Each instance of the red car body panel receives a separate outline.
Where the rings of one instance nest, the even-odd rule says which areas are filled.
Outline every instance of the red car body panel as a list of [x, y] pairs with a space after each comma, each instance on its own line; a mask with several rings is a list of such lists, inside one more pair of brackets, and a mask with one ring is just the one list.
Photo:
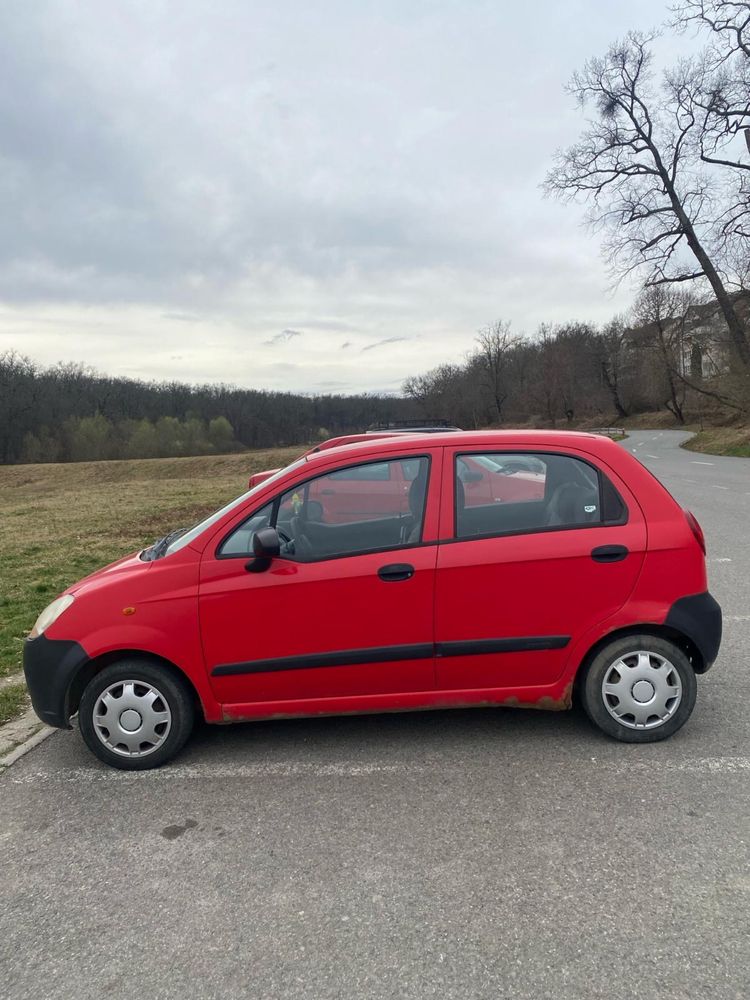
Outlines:
[[[151, 563], [132, 555], [68, 588], [77, 600], [46, 632], [49, 639], [76, 640], [93, 661], [124, 650], [159, 657], [181, 670], [196, 690], [207, 721], [477, 704], [520, 704], [548, 708], [567, 708], [575, 673], [595, 643], [621, 629], [662, 624], [677, 599], [706, 592], [705, 559], [685, 516], [661, 484], [625, 450], [602, 437], [568, 432], [470, 432], [375, 438], [313, 452], [298, 468], [250, 494], [185, 547]], [[277, 557], [266, 572], [247, 573], [245, 558], [219, 558], [217, 548], [230, 531], [276, 496], [323, 473], [359, 463], [423, 457], [431, 459], [421, 540], [408, 546], [310, 562]], [[592, 464], [612, 481], [629, 510], [625, 524], [544, 530], [456, 540], [455, 457], [504, 452], [569, 455]], [[567, 637], [559, 646], [462, 655], [460, 643], [541, 637]], [[297, 658], [302, 665], [259, 672], [212, 674], [217, 667]], [[592, 547], [612, 544], [627, 546], [628, 557], [610, 565], [591, 561]], [[394, 563], [413, 565], [413, 576], [396, 584], [379, 579], [378, 569]], [[326, 655], [355, 650], [357, 663], [326, 666]], [[534, 502], [540, 486], [532, 473], [523, 480], [524, 502]], [[378, 656], [383, 647], [392, 651], [386, 660]], [[309, 668], [304, 657], [319, 658]]]

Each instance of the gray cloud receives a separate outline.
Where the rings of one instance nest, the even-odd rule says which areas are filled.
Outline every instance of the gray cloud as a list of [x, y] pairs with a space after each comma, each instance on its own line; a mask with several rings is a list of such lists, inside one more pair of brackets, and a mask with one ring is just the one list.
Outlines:
[[383, 346], [406, 341], [411, 338], [400, 336], [394, 336], [392, 337], [386, 338], [371, 344], [367, 345], [362, 348], [362, 352], [370, 351]]
[[[367, 6], [328, 0], [313, 7], [294, 0], [250, 7], [241, 0], [181, 0], [181, 4], [36, 1], [2, 5], [0, 23], [0, 350], [13, 346], [45, 361], [80, 357], [109, 372], [137, 369], [144, 377], [172, 377], [173, 355], [181, 355], [180, 377], [302, 389], [330, 378], [359, 389], [396, 383], [416, 369], [463, 356], [477, 328], [502, 315], [521, 330], [570, 316], [600, 322], [629, 302], [629, 288], [611, 297], [595, 240], [577, 228], [581, 211], [542, 201], [538, 186], [555, 148], [575, 138], [581, 119], [561, 87], [573, 69], [630, 27], [646, 27], [663, 16], [650, 0], [623, 5], [577, 0], [573, 6], [540, 0], [536, 15], [546, 31], [530, 32], [526, 11], [501, 5], [441, 0], [412, 9], [398, 0], [383, 0], [376, 17]], [[279, 369], [274, 354], [293, 339], [295, 367]], [[356, 362], [362, 351], [373, 351], [366, 366]], [[398, 342], [397, 353], [374, 348]]]
[[302, 332], [292, 329], [284, 329], [284, 330], [269, 339], [270, 340], [263, 341], [263, 344], [269, 346], [276, 346], [288, 343], [294, 338], [302, 336]]

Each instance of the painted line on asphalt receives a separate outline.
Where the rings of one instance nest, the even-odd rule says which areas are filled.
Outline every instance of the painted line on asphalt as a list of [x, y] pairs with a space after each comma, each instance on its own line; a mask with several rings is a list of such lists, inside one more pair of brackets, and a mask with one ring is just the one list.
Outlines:
[[732, 559], [728, 557], [718, 557], [716, 558], [710, 558], [706, 560], [709, 563], [731, 563]]
[[723, 490], [729, 490], [729, 487], [724, 486], [722, 485], [714, 484], [710, 484], [713, 488]]
[[242, 779], [306, 776], [321, 777], [358, 777], [382, 774], [397, 775], [412, 773], [416, 774], [425, 772], [424, 766], [401, 763], [349, 763], [345, 762], [312, 764], [308, 762], [289, 761], [251, 764], [201, 765], [175, 765], [149, 771], [133, 772], [83, 767], [53, 771], [42, 770], [23, 775], [11, 775], [11, 782], [18, 784], [28, 784], [48, 782], [90, 783], [113, 782], [125, 780], [148, 781], [237, 778]]
[[712, 466], [715, 464], [711, 462], [707, 462], [691, 460], [691, 464], [695, 464], [707, 466]]
[[728, 621], [743, 622], [750, 621], [750, 615], [723, 615], [723, 620]]
[[647, 454], [645, 457], [652, 459], [657, 459], [660, 457], [658, 456]]
[[[460, 775], [466, 774], [464, 765], [442, 759], [428, 767], [404, 762], [388, 764], [360, 764], [346, 763], [314, 764], [293, 761], [261, 764], [191, 765], [175, 765], [149, 771], [137, 772], [82, 767], [57, 771], [41, 770], [22, 775], [11, 775], [10, 782], [21, 785], [48, 784], [143, 782], [147, 783], [184, 780], [261, 779], [295, 777], [367, 777], [375, 775], [402, 776], [430, 773], [444, 775], [452, 771]], [[691, 758], [668, 761], [615, 759], [611, 757], [582, 759], [574, 756], [569, 759], [568, 772], [593, 763], [611, 773], [631, 774], [635, 771], [644, 771], [651, 775], [659, 771], [684, 771], [714, 773], [736, 773], [750, 770], [750, 756]], [[522, 761], [504, 761], [506, 767], [522, 769]]]

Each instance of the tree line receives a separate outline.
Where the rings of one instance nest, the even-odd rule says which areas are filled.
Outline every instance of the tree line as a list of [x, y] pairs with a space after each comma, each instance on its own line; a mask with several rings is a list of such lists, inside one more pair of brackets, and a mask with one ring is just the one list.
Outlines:
[[193, 385], [177, 382], [151, 382], [104, 376], [83, 365], [70, 363], [44, 367], [13, 351], [0, 355], [0, 463], [51, 462], [218, 453], [247, 448], [264, 448], [299, 444], [384, 423], [418, 417], [418, 408], [407, 398], [363, 394], [317, 396], [239, 388], [228, 385]]
[[[442, 365], [404, 381], [404, 392], [426, 413], [439, 413], [467, 429], [503, 424], [570, 426], [594, 419], [606, 425], [640, 413], [667, 410], [679, 425], [686, 421], [688, 409], [723, 416], [746, 414], [750, 411], [747, 381], [732, 370], [726, 328], [717, 302], [697, 303], [684, 294], [653, 287], [642, 292], [629, 316], [618, 316], [600, 327], [577, 321], [542, 325], [533, 337], [513, 334], [510, 321], [498, 320], [480, 331], [463, 362]], [[741, 295], [732, 301], [745, 322], [750, 314], [750, 295]]]

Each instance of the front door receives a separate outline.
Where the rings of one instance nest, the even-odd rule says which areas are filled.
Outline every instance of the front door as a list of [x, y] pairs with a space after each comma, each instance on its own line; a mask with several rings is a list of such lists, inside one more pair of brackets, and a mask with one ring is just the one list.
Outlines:
[[553, 684], [563, 672], [567, 648], [587, 630], [616, 612], [627, 600], [634, 587], [646, 550], [646, 530], [642, 512], [625, 486], [614, 475], [572, 454], [469, 453], [510, 470], [509, 483], [518, 476], [517, 485], [501, 494], [516, 498], [479, 504], [468, 502], [460, 474], [462, 455], [446, 453], [443, 536], [453, 541], [440, 547], [436, 588], [436, 666], [438, 690], [472, 690]]
[[[403, 467], [379, 482], [394, 484], [389, 504], [380, 490], [377, 508], [353, 523], [350, 510], [339, 510], [336, 471], [295, 486], [255, 513], [214, 548], [205, 552], [201, 566], [200, 617], [205, 659], [215, 695], [231, 715], [272, 714], [276, 711], [325, 711], [324, 700], [434, 690], [433, 613], [441, 450], [430, 456], [410, 456], [378, 463]], [[282, 553], [264, 573], [247, 572], [254, 531], [269, 525], [276, 527], [282, 540]], [[404, 509], [403, 486], [408, 473], [411, 479], [409, 502]], [[354, 475], [350, 482], [369, 482]]]

